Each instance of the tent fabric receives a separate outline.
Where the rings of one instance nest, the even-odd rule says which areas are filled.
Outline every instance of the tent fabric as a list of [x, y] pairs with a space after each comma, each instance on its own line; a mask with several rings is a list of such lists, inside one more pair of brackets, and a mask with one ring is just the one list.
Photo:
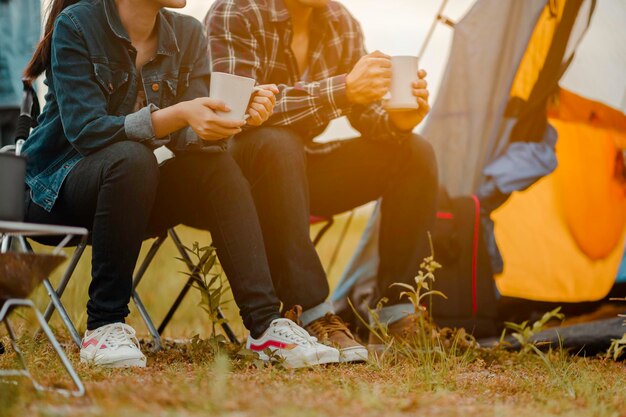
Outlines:
[[[574, 353], [581, 355], [594, 355], [606, 352], [614, 339], [620, 339], [626, 331], [622, 318], [611, 318], [592, 322], [552, 328], [539, 332], [531, 337], [531, 341], [542, 349], [557, 348], [560, 346]], [[504, 341], [509, 344], [511, 349], [518, 350], [522, 348], [519, 342], [511, 336], [507, 336]], [[499, 344], [500, 338], [494, 338], [480, 341], [481, 346], [488, 347], [493, 347]]]
[[542, 11], [531, 37], [515, 76], [511, 90], [510, 96], [526, 102], [530, 98], [532, 91], [538, 80], [541, 70], [545, 65], [547, 56], [552, 44], [556, 30], [563, 16], [564, 9], [566, 3], [562, 1], [560, 2], [549, 1]]
[[[483, 171], [484, 179], [477, 193], [482, 204], [481, 211], [486, 241], [494, 273], [502, 273], [503, 261], [494, 236], [494, 226], [489, 214], [505, 201], [512, 192], [526, 189], [539, 179], [551, 173], [556, 167], [556, 157], [554, 151], [556, 139], [556, 131], [548, 124], [546, 110], [550, 99], [558, 89], [558, 81], [571, 62], [575, 49], [570, 46], [578, 43], [578, 38], [571, 37], [572, 31], [584, 33], [585, 23], [590, 19], [583, 13], [579, 13], [584, 0], [570, 0], [558, 1], [550, 0], [544, 8], [535, 26], [531, 37], [515, 75], [511, 89], [510, 95], [501, 124], [500, 133], [487, 144], [487, 165]], [[594, 0], [585, 1], [594, 4]], [[589, 7], [589, 12], [593, 11], [593, 7]]]
[[571, 33], [577, 21], [581, 19], [579, 12], [583, 0], [568, 0], [556, 1], [549, 1], [535, 27], [531, 38], [516, 74], [511, 90], [511, 98], [504, 113], [507, 119], [513, 118], [517, 119], [513, 128], [509, 135], [496, 137], [496, 143], [490, 145], [487, 161], [498, 155], [494, 150], [509, 142], [529, 142], [540, 141], [545, 134], [547, 126], [546, 110], [549, 98], [558, 91], [557, 83], [572, 60], [573, 56], [566, 56]]
[[555, 178], [562, 215], [574, 240], [583, 253], [592, 260], [602, 259], [610, 255], [616, 248], [626, 227], [626, 179], [621, 148], [626, 142], [626, 115], [616, 110], [597, 102], [589, 100], [562, 89], [557, 104], [549, 110], [550, 116], [560, 121], [562, 130], [566, 136], [560, 148], [560, 169], [555, 174]]
[[616, 282], [621, 283], [626, 283], [626, 251], [625, 254], [623, 258], [619, 268], [617, 277]]
[[[539, 142], [514, 142], [510, 143], [504, 153], [486, 166], [484, 170], [485, 180], [476, 194], [481, 202], [481, 219], [484, 239], [491, 262], [492, 271], [497, 274], [502, 272], [504, 262], [495, 238], [494, 225], [490, 216], [491, 212], [503, 204], [514, 191], [525, 190], [541, 178], [553, 172], [557, 165], [555, 147], [558, 135], [554, 127], [546, 123], [546, 129], [543, 140]], [[508, 123], [509, 127], [513, 126], [514, 120], [510, 119]]]
[[437, 99], [423, 132], [424, 136], [431, 142], [437, 155], [441, 181], [451, 196], [464, 195], [476, 192], [482, 180], [482, 168], [488, 160], [488, 155], [494, 155], [495, 137], [499, 137], [503, 112], [509, 100], [511, 85], [536, 23], [546, 4], [546, 0], [532, 0], [520, 2], [504, 2], [496, 0], [484, 0], [476, 3], [464, 18], [456, 24], [450, 56]]
[[626, 78], [624, 74], [626, 66], [626, 43], [623, 36], [616, 35], [622, 32], [626, 18], [626, 2], [619, 0], [602, 0], [597, 2], [589, 27], [577, 48], [575, 58], [559, 83], [564, 88], [580, 96], [609, 106], [622, 112], [626, 112]]
[[[583, 302], [601, 300], [613, 287], [621, 263], [626, 271], [625, 241], [626, 237], [626, 103], [626, 43], [614, 34], [626, 18], [626, 3], [617, 1], [565, 0], [506, 2], [479, 0], [463, 20], [456, 24], [450, 58], [438, 97], [424, 130], [436, 151], [442, 183], [452, 196], [479, 193], [486, 214], [506, 201], [504, 205], [483, 219], [487, 231], [493, 227], [492, 243], [500, 248], [503, 260], [501, 273], [495, 276], [498, 290], [505, 297], [550, 302]], [[337, 300], [363, 293], [375, 281], [378, 255], [377, 210], [333, 298]], [[557, 131], [556, 159], [559, 165], [554, 171], [553, 139], [548, 123]], [[626, 282], [625, 271], [619, 275]]]
[[[423, 133], [435, 149], [440, 169], [440, 178], [451, 196], [465, 194], [473, 191], [482, 179], [482, 168], [489, 138], [498, 133], [501, 117], [509, 98], [510, 86], [539, 16], [546, 4], [546, 0], [530, 0], [522, 2], [504, 2], [496, 0], [481, 0], [474, 5], [463, 19], [455, 25], [451, 52], [436, 103], [434, 104]], [[336, 303], [338, 309], [345, 306], [345, 299], [357, 282], [359, 287], [356, 291], [366, 291], [375, 280], [378, 264], [378, 234], [379, 210], [375, 210], [360, 243], [331, 298]]]
[[488, 180], [481, 187], [482, 194], [486, 193], [485, 189], [495, 187], [502, 193], [507, 194], [527, 188], [539, 179], [554, 171], [557, 165], [556, 156], [554, 150], [557, 140], [557, 134], [555, 129], [549, 125], [542, 142], [514, 142], [509, 145], [505, 153], [487, 165], [483, 171]]
[[492, 215], [495, 225], [495, 236], [504, 260], [504, 271], [495, 278], [499, 291], [509, 297], [552, 302], [572, 302], [595, 301], [604, 298], [613, 287], [623, 253], [625, 233], [624, 218], [626, 211], [626, 201], [622, 181], [614, 176], [616, 147], [609, 130], [574, 121], [551, 118], [550, 123], [554, 125], [560, 136], [556, 147], [559, 165], [555, 172], [523, 192], [517, 193]]
[[375, 208], [369, 220], [362, 237], [354, 254], [343, 273], [338, 285], [331, 295], [331, 301], [333, 304], [335, 311], [341, 311], [349, 308], [346, 298], [350, 297], [355, 306], [362, 304], [362, 300], [368, 299], [373, 292], [376, 280], [379, 263], [378, 244], [378, 240], [380, 224], [380, 203], [377, 203]]

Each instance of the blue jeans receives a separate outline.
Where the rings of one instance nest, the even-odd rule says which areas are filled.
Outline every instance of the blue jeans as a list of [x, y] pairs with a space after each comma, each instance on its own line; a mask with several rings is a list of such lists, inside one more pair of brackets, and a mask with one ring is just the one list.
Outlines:
[[380, 260], [376, 293], [373, 299], [373, 307], [383, 297], [387, 297], [391, 306], [407, 301], [400, 299], [401, 288], [390, 286], [396, 282], [413, 284], [421, 261], [430, 254], [427, 233], [434, 226], [438, 185], [436, 160], [431, 146], [422, 138], [415, 135], [401, 143], [362, 138], [321, 145], [308, 144], [293, 131], [286, 128], [260, 128], [237, 135], [229, 142], [229, 150], [250, 182], [262, 229], [274, 285], [279, 297], [287, 308], [297, 304], [307, 310], [324, 302], [330, 293], [324, 270], [309, 236], [309, 214], [328, 216], [336, 215], [380, 198], [382, 214], [380, 240]]
[[165, 232], [168, 228], [181, 224], [210, 231], [220, 260], [228, 278], [245, 325], [255, 338], [261, 335], [272, 320], [279, 317], [279, 302], [274, 292], [265, 253], [263, 241], [248, 183], [229, 154], [221, 151], [180, 155], [159, 168], [152, 152], [147, 146], [134, 142], [124, 140], [83, 158], [73, 169], [62, 186], [60, 196], [50, 213], [29, 201], [26, 221], [79, 226], [91, 229], [93, 250], [92, 275], [87, 306], [88, 318], [87, 328], [91, 330], [106, 324], [123, 321], [129, 313], [128, 305], [132, 289], [132, 276], [143, 238]]

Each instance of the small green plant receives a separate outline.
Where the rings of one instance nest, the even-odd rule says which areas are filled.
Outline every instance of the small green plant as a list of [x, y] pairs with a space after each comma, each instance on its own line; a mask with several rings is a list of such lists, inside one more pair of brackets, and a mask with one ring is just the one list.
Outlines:
[[[395, 283], [390, 286], [397, 286], [405, 289], [406, 291], [401, 292], [400, 297], [407, 297], [413, 306], [419, 321], [420, 332], [425, 333], [423, 337], [431, 338], [431, 330], [432, 324], [425, 308], [422, 302], [427, 296], [430, 300], [435, 295], [447, 298], [444, 293], [432, 289], [432, 285], [435, 281], [435, 271], [442, 266], [434, 260], [434, 249], [432, 241], [429, 233], [429, 239], [431, 252], [430, 256], [424, 258], [420, 265], [420, 269], [415, 279], [415, 287], [409, 284], [403, 283]], [[347, 300], [349, 304], [356, 316], [369, 331], [385, 344], [386, 351], [392, 346], [393, 340], [389, 335], [386, 323], [382, 323], [379, 318], [378, 312], [388, 302], [388, 298], [382, 298], [377, 304], [375, 309], [368, 308], [371, 323], [362, 318], [353, 305], [350, 299]]]
[[[191, 272], [185, 271], [180, 272], [193, 280], [191, 285], [200, 291], [201, 299], [200, 306], [208, 315], [211, 325], [211, 337], [210, 342], [217, 351], [220, 346], [227, 342], [224, 336], [217, 334], [216, 327], [227, 322], [226, 318], [221, 314], [221, 308], [230, 301], [224, 301], [224, 297], [229, 290], [229, 286], [224, 282], [223, 273], [213, 246], [201, 246], [196, 241], [191, 248], [185, 247], [185, 250], [192, 256]], [[188, 260], [178, 257], [177, 259], [187, 264]]]
[[269, 362], [273, 368], [280, 369], [285, 369], [285, 358], [277, 353], [277, 352], [267, 348], [262, 352], [270, 359], [266, 362], [260, 359], [259, 354], [243, 346], [237, 353], [237, 357], [240, 361], [240, 364], [246, 367], [252, 367], [258, 369], [265, 368]]
[[197, 333], [185, 345], [186, 352], [194, 363], [202, 363], [214, 359], [215, 353], [220, 351], [219, 347], [220, 343], [214, 338], [209, 338], [208, 340], [202, 339]]
[[611, 344], [607, 352], [607, 357], [612, 359], [616, 361], [622, 357], [622, 355], [626, 354], [626, 332], [621, 339], [613, 339]]
[[412, 318], [414, 327], [410, 332], [398, 338], [391, 337], [387, 324], [380, 321], [378, 313], [388, 300], [383, 299], [378, 303], [375, 309], [368, 309], [370, 321], [364, 320], [354, 307], [349, 299], [348, 302], [358, 318], [369, 331], [381, 341], [380, 348], [370, 361], [372, 365], [383, 369], [391, 363], [399, 363], [406, 361], [419, 364], [416, 379], [421, 384], [434, 390], [445, 385], [448, 376], [470, 363], [475, 357], [475, 349], [478, 345], [473, 337], [461, 329], [438, 328], [424, 305], [426, 298], [430, 299], [428, 304], [432, 306], [432, 296], [447, 298], [442, 292], [433, 289], [436, 270], [442, 266], [435, 261], [433, 244], [431, 240], [431, 255], [425, 258], [420, 265], [420, 269], [415, 279], [415, 286], [404, 283], [398, 283], [393, 285], [404, 289], [400, 296], [409, 299], [416, 313]]
[[[518, 324], [511, 322], [505, 322], [505, 327], [513, 331], [512, 337], [520, 343], [521, 353], [527, 353], [532, 351], [536, 351], [536, 347], [531, 338], [536, 334], [544, 330], [548, 322], [554, 319], [564, 320], [564, 316], [561, 312], [560, 314], [561, 306], [551, 311], [545, 313], [540, 319], [536, 321], [530, 326], [528, 320]], [[502, 342], [506, 332], [503, 332], [501, 342]]]
[[557, 349], [553, 350], [551, 346], [547, 353], [542, 352], [535, 344], [530, 344], [532, 350], [539, 358], [552, 378], [554, 384], [562, 389], [568, 398], [575, 399], [577, 396], [576, 390], [572, 382], [575, 377], [575, 370], [572, 362], [568, 360], [567, 351], [564, 349], [562, 340], [559, 335], [558, 340], [559, 344]]
[[441, 292], [431, 288], [435, 281], [435, 271], [443, 266], [441, 265], [434, 260], [434, 250], [432, 240], [429, 235], [430, 243], [431, 255], [424, 259], [420, 265], [420, 269], [417, 276], [415, 278], [415, 287], [405, 283], [395, 283], [391, 286], [397, 286], [406, 289], [399, 296], [408, 298], [411, 303], [414, 307], [416, 312], [425, 311], [422, 301], [427, 297], [432, 300], [432, 296], [436, 295], [447, 299], [447, 296]]
[[237, 358], [240, 364], [244, 368], [253, 367], [251, 368], [261, 369], [265, 367], [266, 363], [260, 359], [259, 355], [255, 352], [251, 350], [246, 348], [244, 344], [237, 353]]
[[[624, 355], [626, 354], [626, 332], [620, 339], [613, 339], [606, 356], [616, 361]], [[626, 298], [613, 298], [612, 301], [626, 301]], [[619, 317], [626, 318], [626, 314], [620, 314]], [[626, 320], [623, 325], [626, 326]]]

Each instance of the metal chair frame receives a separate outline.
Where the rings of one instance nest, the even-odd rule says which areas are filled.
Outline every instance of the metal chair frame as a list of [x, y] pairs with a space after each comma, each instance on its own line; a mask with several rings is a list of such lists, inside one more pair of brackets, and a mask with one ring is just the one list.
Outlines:
[[[155, 331], [154, 327], [148, 329], [155, 340], [160, 337], [187, 295], [197, 276], [194, 276], [197, 272], [183, 244], [174, 229], [169, 229], [168, 234], [174, 243], [181, 257], [184, 261], [191, 275], [181, 290], [159, 326]], [[145, 273], [148, 267], [156, 255], [159, 249], [167, 237], [163, 236], [156, 239], [138, 270], [133, 280], [133, 289], [139, 284]], [[330, 229], [334, 222], [332, 217], [328, 218], [324, 218], [325, 224], [318, 232], [313, 240], [314, 245], [317, 245], [326, 232]], [[239, 343], [238, 339], [230, 327], [227, 323], [223, 323], [222, 327], [226, 335], [232, 343]], [[223, 318], [222, 312], [218, 309], [218, 317]], [[139, 305], [135, 299], [135, 302], [139, 309]], [[144, 320], [148, 325], [148, 321], [144, 317]]]
[[[37, 391], [53, 391], [69, 396], [81, 396], [85, 394], [85, 389], [80, 379], [76, 373], [56, 338], [48, 325], [47, 321], [35, 306], [32, 301], [27, 299], [12, 298], [0, 301], [0, 319], [4, 324], [7, 331], [14, 351], [21, 365], [19, 369], [0, 370], [0, 376], [4, 382], [5, 377], [25, 377], [29, 379]], [[25, 359], [19, 346], [15, 331], [9, 320], [9, 314], [17, 308], [29, 308], [34, 311], [39, 327], [38, 331], [43, 331], [72, 381], [75, 386], [75, 390], [45, 387], [37, 382], [28, 369]], [[0, 222], [1, 233], [0, 234], [0, 252], [4, 253], [9, 251], [13, 239], [17, 239], [22, 245], [23, 250], [27, 250], [28, 244], [24, 236], [63, 235], [65, 236], [52, 252], [56, 254], [60, 253], [63, 247], [75, 236], [86, 236], [87, 231], [81, 228], [40, 225], [36, 225], [14, 222]], [[60, 309], [65, 315], [66, 313], [61, 303]]]
[[[180, 254], [185, 260], [190, 272], [195, 273], [194, 267], [180, 239], [174, 229], [169, 229], [166, 235], [157, 237], [150, 248], [148, 253], [140, 265], [133, 279], [132, 298], [152, 340], [152, 351], [159, 351], [162, 347], [161, 334], [189, 289], [190, 283], [183, 288], [184, 295], [179, 297], [175, 302], [176, 307], [172, 309], [160, 327], [156, 327], [152, 318], [137, 291], [137, 287], [167, 236], [171, 236]], [[77, 245], [69, 264], [56, 288], [52, 284], [47, 278], [43, 282], [51, 301], [44, 312], [43, 316], [47, 323], [56, 309], [68, 330], [75, 344], [80, 348], [82, 340], [63, 304], [61, 298], [88, 244], [88, 237], [84, 237]], [[223, 323], [222, 328], [232, 342], [237, 343], [238, 341], [228, 323]], [[29, 251], [33, 251], [31, 246], [26, 240], [23, 244]]]
[[[155, 352], [162, 348], [161, 336], [188, 293], [197, 277], [197, 271], [179, 236], [172, 227], [163, 235], [156, 238], [137, 270], [133, 278], [132, 298], [143, 321], [152, 339], [153, 344], [152, 348]], [[156, 327], [152, 318], [137, 291], [137, 287], [140, 283], [150, 265], [169, 235], [192, 276], [186, 282], [158, 327]], [[44, 285], [51, 300], [45, 311], [43, 316], [46, 322], [49, 321], [54, 311], [58, 311], [75, 344], [80, 348], [81, 344], [81, 338], [66, 310], [61, 300], [63, 294], [88, 243], [88, 237], [84, 237], [78, 244], [68, 266], [56, 289], [48, 279], [43, 280]], [[332, 218], [328, 218], [314, 239], [316, 245], [333, 224]], [[222, 323], [221, 326], [225, 334], [232, 343], [240, 343], [231, 327], [226, 323]], [[32, 248], [26, 240], [23, 244], [32, 252]], [[224, 318], [222, 311], [218, 309], [218, 317]]]
[[[64, 351], [52, 332], [43, 316], [31, 301], [26, 299], [9, 299], [4, 303], [0, 309], [0, 319], [4, 324], [7, 330], [13, 350], [18, 358], [21, 368], [15, 369], [0, 369], [0, 377], [4, 378], [11, 377], [25, 377], [29, 379], [37, 391], [50, 391], [59, 393], [68, 396], [72, 396], [79, 397], [84, 395], [85, 391], [84, 385], [75, 371], [72, 366]], [[76, 389], [72, 390], [46, 387], [37, 382], [28, 369], [25, 359], [21, 350], [18, 345], [16, 334], [9, 320], [9, 316], [12, 311], [19, 307], [33, 309], [40, 327], [46, 336], [60, 360], [64, 368], [70, 377]]]

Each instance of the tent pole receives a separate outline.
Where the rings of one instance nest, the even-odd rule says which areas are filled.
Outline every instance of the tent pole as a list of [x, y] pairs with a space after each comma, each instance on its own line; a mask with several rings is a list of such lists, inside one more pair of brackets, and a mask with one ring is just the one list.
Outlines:
[[421, 59], [427, 47], [428, 46], [436, 28], [438, 22], [441, 21], [450, 26], [454, 26], [451, 20], [447, 18], [442, 15], [446, 5], [447, 5], [448, 0], [443, 0], [443, 1], [429, 30], [426, 36], [417, 56]]

